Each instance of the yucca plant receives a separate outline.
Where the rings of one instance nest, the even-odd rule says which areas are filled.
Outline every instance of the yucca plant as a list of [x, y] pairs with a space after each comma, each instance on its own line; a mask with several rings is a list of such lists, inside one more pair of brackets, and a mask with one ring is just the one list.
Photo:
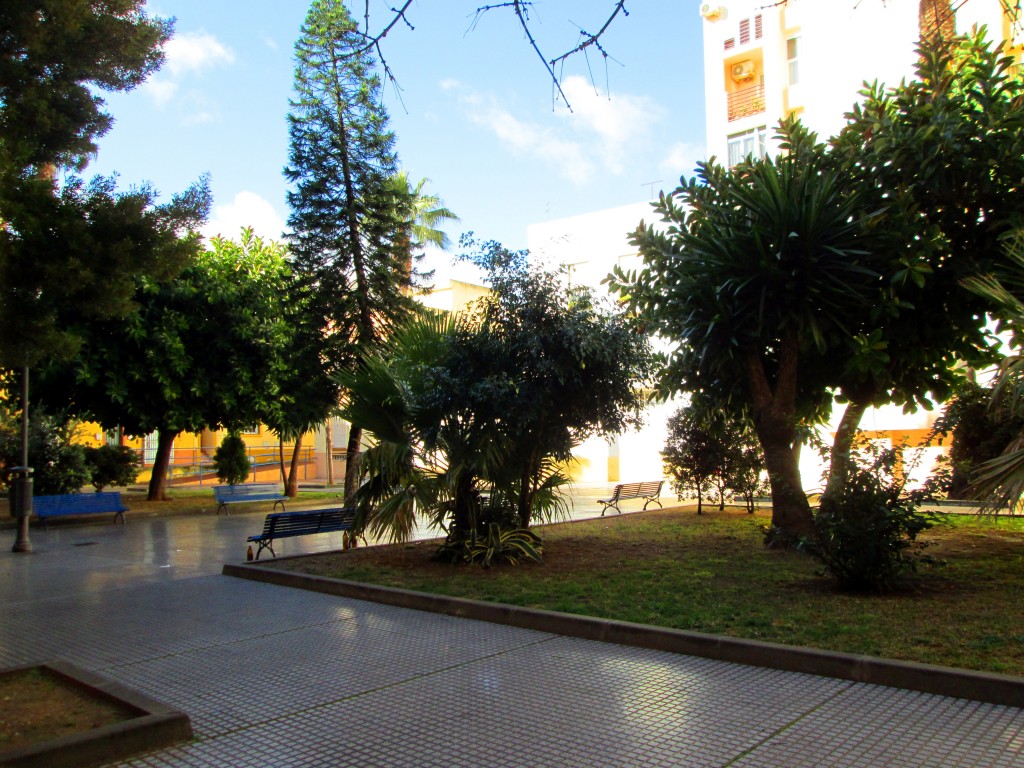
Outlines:
[[439, 549], [438, 556], [442, 559], [454, 562], [458, 561], [479, 564], [486, 568], [502, 562], [517, 566], [523, 560], [542, 562], [543, 548], [541, 539], [532, 530], [520, 528], [501, 529], [497, 523], [492, 523], [487, 526], [486, 534], [481, 536], [474, 535], [469, 539], [459, 543], [447, 542]]

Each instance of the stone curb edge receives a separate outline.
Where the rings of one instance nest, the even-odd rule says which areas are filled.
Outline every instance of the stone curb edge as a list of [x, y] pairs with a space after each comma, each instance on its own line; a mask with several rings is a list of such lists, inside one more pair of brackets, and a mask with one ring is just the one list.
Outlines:
[[111, 700], [137, 712], [139, 716], [86, 732], [65, 736], [35, 745], [0, 752], [0, 765], [22, 768], [80, 768], [103, 765], [191, 739], [193, 735], [190, 720], [185, 713], [157, 701], [141, 693], [63, 660], [53, 660], [42, 663], [32, 664], [0, 670], [0, 674], [14, 674], [25, 670], [41, 668], [97, 697]]
[[847, 654], [753, 640], [748, 640], [531, 608], [459, 598], [304, 574], [245, 564], [225, 564], [222, 571], [224, 575], [401, 607], [490, 622], [543, 632], [793, 672], [797, 672], [1017, 707], [1024, 707], [1024, 678], [860, 655]]

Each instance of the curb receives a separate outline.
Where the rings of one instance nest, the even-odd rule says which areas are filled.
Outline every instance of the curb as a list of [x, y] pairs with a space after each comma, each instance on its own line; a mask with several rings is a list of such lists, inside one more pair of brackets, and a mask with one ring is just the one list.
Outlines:
[[22, 768], [83, 768], [104, 765], [193, 738], [193, 734], [189, 718], [186, 714], [127, 687], [64, 661], [53, 660], [40, 664], [34, 664], [1, 670], [0, 674], [13, 674], [30, 669], [42, 669], [100, 699], [110, 700], [137, 713], [135, 717], [85, 732], [68, 735], [38, 744], [0, 752], [0, 765]]
[[445, 596], [297, 573], [245, 564], [224, 564], [223, 575], [339, 596], [544, 632], [792, 672], [797, 672], [1015, 707], [1024, 707], [1024, 678], [912, 662], [908, 662], [694, 632], [517, 606]]

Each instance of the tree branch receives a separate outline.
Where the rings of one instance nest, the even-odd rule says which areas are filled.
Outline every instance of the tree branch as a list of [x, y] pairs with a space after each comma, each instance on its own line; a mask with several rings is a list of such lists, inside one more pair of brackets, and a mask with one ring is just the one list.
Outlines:
[[620, 12], [625, 16], [630, 15], [624, 6], [625, 0], [618, 0], [611, 14], [599, 31], [595, 34], [591, 35], [581, 28], [580, 32], [586, 39], [573, 49], [550, 61], [551, 70], [557, 64], [564, 61], [574, 55], [582, 52], [587, 48], [591, 46], [595, 46], [601, 51], [603, 55], [607, 56], [607, 52], [602, 48], [599, 42], [600, 37], [605, 33], [613, 21]]

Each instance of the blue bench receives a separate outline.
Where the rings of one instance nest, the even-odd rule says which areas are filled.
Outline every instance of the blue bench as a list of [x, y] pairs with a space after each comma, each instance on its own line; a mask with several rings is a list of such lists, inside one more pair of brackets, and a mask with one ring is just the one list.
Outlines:
[[279, 485], [272, 483], [249, 483], [251, 484], [228, 485], [218, 485], [213, 488], [216, 501], [218, 502], [218, 515], [223, 507], [226, 515], [228, 504], [245, 503], [263, 501], [274, 501], [273, 509], [276, 509], [277, 504], [281, 504], [282, 510], [286, 510], [284, 504], [288, 497], [283, 495]]
[[293, 512], [271, 513], [266, 516], [263, 530], [261, 534], [248, 537], [247, 542], [259, 544], [255, 558], [257, 560], [264, 549], [269, 549], [272, 555], [276, 558], [272, 543], [276, 539], [331, 532], [351, 531], [355, 515], [355, 507], [343, 507]]
[[37, 496], [33, 498], [33, 510], [36, 515], [45, 525], [48, 518], [62, 516], [108, 513], [114, 513], [114, 524], [120, 519], [121, 524], [125, 523], [124, 513], [128, 510], [122, 501], [120, 492], [102, 492], [94, 493], [86, 492], [82, 493]]
[[616, 485], [610, 499], [597, 501], [603, 505], [601, 516], [610, 508], [614, 508], [621, 514], [618, 504], [624, 500], [641, 498], [645, 500], [644, 511], [651, 502], [657, 503], [661, 507], [660, 497], [663, 481], [651, 481], [647, 482], [633, 483]]

